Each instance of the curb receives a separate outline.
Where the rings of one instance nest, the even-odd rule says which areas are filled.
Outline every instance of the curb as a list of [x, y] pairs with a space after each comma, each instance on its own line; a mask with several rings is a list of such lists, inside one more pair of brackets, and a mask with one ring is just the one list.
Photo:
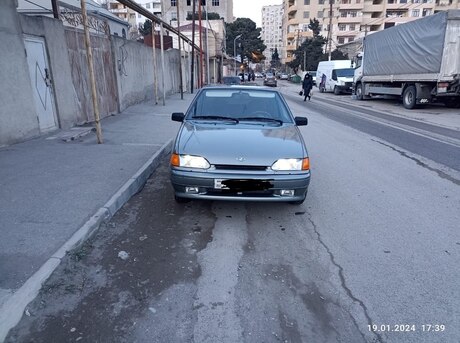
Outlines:
[[11, 296], [6, 300], [0, 308], [0, 343], [4, 341], [10, 330], [18, 324], [28, 304], [35, 299], [44, 283], [59, 265], [63, 257], [65, 257], [67, 252], [80, 246], [95, 233], [96, 233], [102, 223], [110, 220], [117, 211], [135, 194], [140, 191], [150, 176], [155, 170], [164, 156], [171, 152], [173, 139], [170, 139], [152, 156], [148, 160], [95, 214], [73, 234], [71, 238], [67, 241]]

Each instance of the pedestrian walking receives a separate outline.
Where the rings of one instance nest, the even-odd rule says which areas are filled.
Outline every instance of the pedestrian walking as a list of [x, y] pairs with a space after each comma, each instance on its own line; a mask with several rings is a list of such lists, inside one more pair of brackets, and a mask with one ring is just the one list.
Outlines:
[[311, 92], [313, 85], [313, 79], [309, 73], [306, 73], [306, 74], [302, 83], [302, 87], [304, 96], [304, 100], [305, 102], [308, 96], [309, 101], [311, 98]]

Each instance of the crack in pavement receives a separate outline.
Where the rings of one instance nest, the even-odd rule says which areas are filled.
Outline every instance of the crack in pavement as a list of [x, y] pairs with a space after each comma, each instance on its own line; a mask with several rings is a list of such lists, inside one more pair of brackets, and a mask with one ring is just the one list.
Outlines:
[[[343, 267], [336, 262], [334, 256], [327, 245], [323, 241], [315, 223], [311, 218], [311, 214], [307, 212], [308, 214], [308, 221], [312, 224], [314, 231], [318, 238], [319, 243], [324, 247], [330, 258], [333, 265], [338, 268], [339, 272], [339, 277], [341, 281], [341, 285], [350, 299], [359, 304], [362, 309], [367, 320], [369, 325], [372, 325], [373, 322], [368, 313], [368, 310], [366, 306], [363, 301], [354, 296], [352, 292], [346, 284]], [[382, 336], [376, 332], [371, 332], [377, 337], [377, 342], [384, 343]], [[366, 341], [366, 337], [358, 327], [358, 331], [362, 334], [361, 335], [364, 341]], [[350, 312], [350, 316], [352, 316]]]
[[387, 147], [399, 153], [400, 155], [416, 162], [416, 164], [426, 169], [434, 172], [438, 174], [438, 176], [442, 178], [452, 182], [457, 185], [460, 185], [460, 180], [457, 179], [438, 169], [429, 166], [425, 163], [414, 157], [408, 155], [407, 153], [379, 140], [371, 139], [373, 141], [377, 143]]

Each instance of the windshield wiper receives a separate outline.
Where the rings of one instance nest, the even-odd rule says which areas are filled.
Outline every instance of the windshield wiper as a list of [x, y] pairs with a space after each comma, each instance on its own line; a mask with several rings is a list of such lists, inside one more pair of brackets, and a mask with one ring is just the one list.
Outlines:
[[263, 117], [243, 117], [241, 118], [237, 118], [241, 121], [246, 121], [244, 120], [253, 121], [257, 121], [272, 122], [279, 123], [277, 124], [282, 125], [283, 123], [283, 121], [278, 119]]
[[239, 120], [236, 118], [221, 116], [195, 116], [191, 117], [192, 121], [194, 119], [198, 119], [221, 120], [228, 120], [236, 122], [234, 123], [239, 123]]

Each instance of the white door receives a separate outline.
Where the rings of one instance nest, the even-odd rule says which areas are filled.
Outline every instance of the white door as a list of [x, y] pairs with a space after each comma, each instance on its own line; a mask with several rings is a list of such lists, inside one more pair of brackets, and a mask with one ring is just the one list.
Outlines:
[[56, 123], [51, 87], [51, 80], [45, 46], [44, 39], [37, 37], [26, 37], [24, 38], [30, 77], [32, 85], [32, 89], [34, 96], [35, 106], [38, 118], [39, 128], [42, 133], [56, 128]]

